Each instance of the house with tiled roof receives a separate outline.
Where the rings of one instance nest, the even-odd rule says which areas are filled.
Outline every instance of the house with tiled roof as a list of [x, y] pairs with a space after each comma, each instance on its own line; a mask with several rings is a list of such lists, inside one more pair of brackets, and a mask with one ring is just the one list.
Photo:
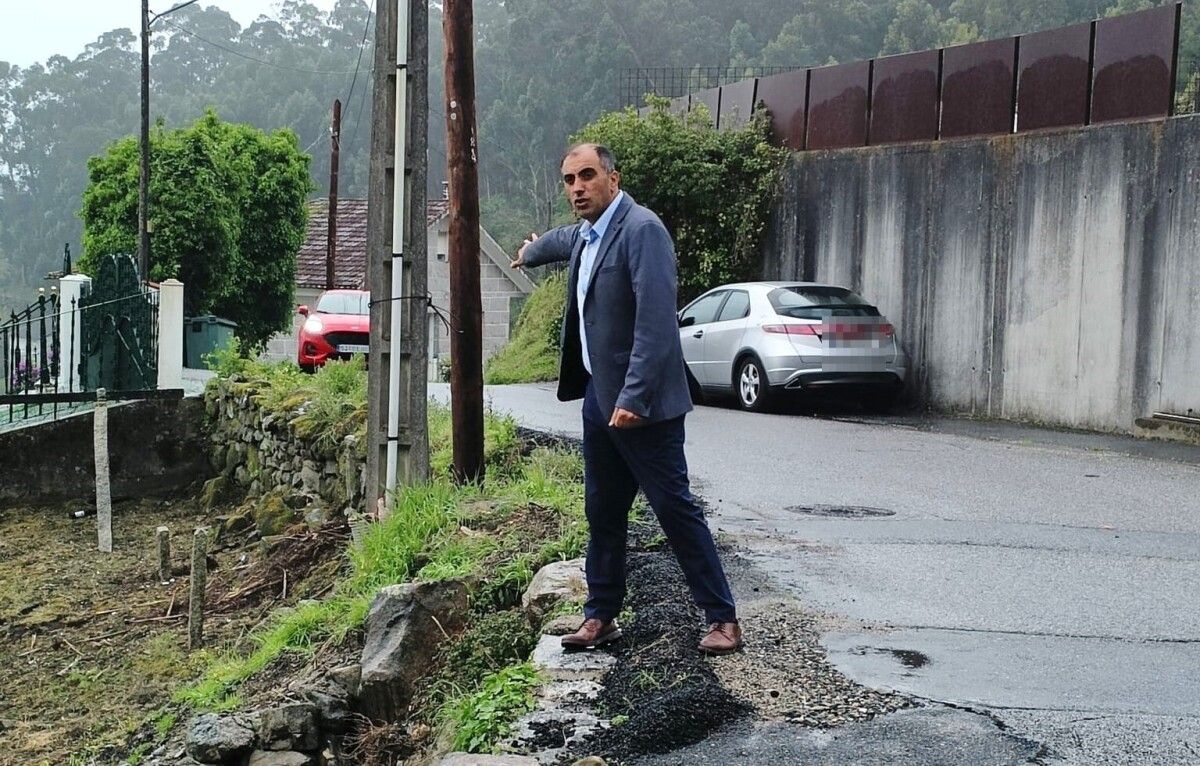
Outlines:
[[[483, 348], [485, 361], [507, 343], [511, 325], [525, 296], [532, 292], [534, 285], [521, 271], [508, 268], [511, 258], [481, 226], [480, 233], [480, 269], [483, 310]], [[365, 289], [367, 266], [367, 200], [342, 198], [338, 201], [336, 250], [333, 287], [343, 289]], [[297, 305], [313, 306], [326, 287], [326, 247], [328, 227], [328, 199], [309, 202], [309, 219], [306, 238], [297, 255], [295, 296]], [[430, 199], [426, 209], [427, 243], [427, 287], [434, 303], [445, 316], [449, 314], [449, 270], [448, 259], [449, 199]], [[449, 330], [431, 314], [429, 325], [429, 351], [431, 375], [450, 359]], [[277, 359], [295, 359], [296, 335], [303, 318], [297, 314], [292, 333], [276, 336], [268, 345], [267, 356]]]

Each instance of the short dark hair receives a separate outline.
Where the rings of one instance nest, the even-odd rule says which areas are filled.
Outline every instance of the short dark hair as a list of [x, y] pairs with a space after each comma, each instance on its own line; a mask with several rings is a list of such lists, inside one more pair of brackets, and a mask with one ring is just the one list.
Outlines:
[[564, 154], [562, 160], [569, 156], [578, 152], [583, 149], [591, 149], [595, 151], [599, 160], [602, 169], [607, 173], [613, 173], [616, 169], [616, 162], [615, 157], [611, 150], [605, 146], [601, 144], [586, 142], [571, 145]]

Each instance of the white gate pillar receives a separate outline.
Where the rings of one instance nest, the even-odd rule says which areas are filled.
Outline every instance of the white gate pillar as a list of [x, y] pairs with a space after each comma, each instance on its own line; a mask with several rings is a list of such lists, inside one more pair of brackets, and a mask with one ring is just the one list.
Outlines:
[[81, 356], [82, 337], [81, 316], [78, 305], [80, 300], [92, 282], [91, 277], [80, 274], [70, 274], [59, 279], [59, 294], [60, 298], [58, 322], [59, 334], [59, 361], [58, 390], [62, 392], [82, 390], [78, 372]]
[[184, 330], [183, 314], [184, 304], [184, 284], [177, 280], [169, 279], [160, 283], [159, 298], [158, 369], [158, 389], [180, 389], [184, 386], [182, 377], [184, 356], [183, 348]]

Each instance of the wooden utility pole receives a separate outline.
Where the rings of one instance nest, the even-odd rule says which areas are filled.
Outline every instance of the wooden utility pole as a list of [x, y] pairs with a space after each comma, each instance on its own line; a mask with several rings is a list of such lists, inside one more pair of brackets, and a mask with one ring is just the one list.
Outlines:
[[[418, 300], [390, 301], [393, 268], [403, 270], [404, 295], [416, 297], [427, 295], [427, 240], [425, 215], [427, 171], [428, 107], [428, 0], [380, 0], [376, 19], [369, 190], [368, 195], [368, 286], [374, 303], [371, 310], [368, 392], [369, 445], [367, 463], [367, 512], [374, 513], [383, 494], [386, 469], [391, 311], [404, 311], [402, 324], [400, 390], [404, 410], [400, 417], [399, 478], [403, 485], [427, 480], [429, 473], [427, 417], [427, 304]], [[394, 185], [398, 151], [404, 162], [406, 212], [404, 250], [393, 250]], [[405, 146], [395, 147], [396, 87], [398, 78], [404, 78], [408, 84], [406, 113], [398, 117], [407, 121]], [[408, 7], [408, 37], [407, 66], [397, 66], [397, 27], [400, 7]]]
[[338, 202], [338, 180], [340, 145], [341, 100], [336, 98], [333, 107], [329, 193], [326, 264], [326, 290], [336, 289], [335, 272], [337, 227], [336, 223]]
[[480, 250], [476, 123], [472, 0], [444, 0], [443, 25], [445, 48], [445, 75], [449, 196], [449, 247], [451, 354], [451, 394], [454, 473], [458, 481], [479, 481], [484, 474], [482, 335], [482, 306], [480, 286]]

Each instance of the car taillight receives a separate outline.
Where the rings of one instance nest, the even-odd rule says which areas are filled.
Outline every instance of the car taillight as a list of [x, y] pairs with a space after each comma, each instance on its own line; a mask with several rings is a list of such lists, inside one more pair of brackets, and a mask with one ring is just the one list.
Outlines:
[[761, 326], [764, 332], [776, 334], [819, 336], [816, 325], [802, 324], [772, 324]]
[[882, 323], [879, 327], [881, 333], [883, 337], [892, 337], [894, 334], [894, 327], [889, 323]]

